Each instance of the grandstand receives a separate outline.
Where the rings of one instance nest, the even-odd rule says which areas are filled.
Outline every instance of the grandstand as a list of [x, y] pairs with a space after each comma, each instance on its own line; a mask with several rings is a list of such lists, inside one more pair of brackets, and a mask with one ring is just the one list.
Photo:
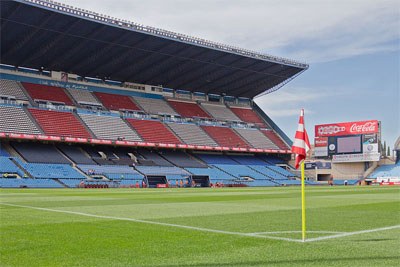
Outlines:
[[[398, 266], [399, 222], [399, 188], [342, 186], [367, 183], [385, 185], [400, 184], [400, 137], [396, 144], [397, 159], [376, 152], [383, 130], [368, 124], [349, 126], [355, 129], [374, 128], [373, 133], [355, 134], [360, 140], [325, 137], [327, 156], [307, 164], [307, 179], [300, 181], [300, 171], [293, 169], [295, 158], [291, 151], [292, 141], [257, 103], [260, 95], [273, 94], [308, 69], [307, 64], [139, 24], [48, 0], [0, 0], [0, 118], [1, 266], [329, 266]], [[219, 12], [241, 10], [248, 7], [221, 0], [221, 10], [213, 9], [214, 15], [223, 16]], [[125, 1], [106, 1], [116, 10], [143, 11]], [[332, 154], [332, 147], [346, 141], [357, 146], [343, 154]], [[192, 15], [194, 5], [178, 0], [172, 8]], [[149, 11], [153, 18], [168, 11], [164, 5], [153, 5]], [[286, 6], [283, 2], [275, 14], [284, 18]], [[322, 187], [334, 174], [336, 187]], [[368, 153], [352, 156], [359, 146]], [[255, 7], [250, 4], [253, 17], [260, 17]], [[271, 107], [269, 100], [268, 95], [263, 98], [263, 105]], [[241, 28], [260, 34], [244, 23]], [[237, 20], [243, 22], [243, 16], [231, 12]], [[342, 127], [324, 127], [328, 133]], [[190, 15], [189, 24], [201, 22]], [[299, 7], [291, 4], [290, 12]], [[200, 10], [199, 15], [210, 15]]]
[[[1, 21], [2, 35], [9, 37], [1, 39], [0, 91], [1, 187], [46, 187], [50, 188], [71, 187], [95, 183], [110, 187], [143, 186], [209, 186], [217, 183], [232, 186], [269, 186], [298, 185], [296, 177], [289, 169], [276, 164], [288, 166], [291, 141], [268, 116], [252, 101], [255, 96], [275, 91], [307, 69], [308, 65], [291, 60], [280, 58], [141, 25], [65, 6], [52, 1], [15, 0], [1, 2]], [[87, 32], [92, 32], [93, 38], [87, 38]], [[109, 42], [117, 35], [122, 37]], [[61, 24], [70, 26], [59, 29]], [[132, 66], [126, 62], [136, 62]]]
[[[146, 26], [64, 6], [52, 1], [15, 0], [1, 1], [2, 33], [8, 37], [1, 40], [0, 90], [0, 135], [2, 151], [0, 173], [6, 181], [1, 185], [8, 187], [40, 187], [41, 180], [44, 187], [75, 187], [81, 183], [100, 183], [110, 186], [156, 186], [160, 183], [171, 186], [176, 184], [209, 186], [218, 183], [234, 186], [267, 186], [298, 185], [296, 174], [289, 165], [291, 140], [253, 100], [255, 96], [274, 92], [308, 68], [306, 64], [225, 45]], [[340, 184], [344, 179], [357, 181], [364, 178], [398, 177], [398, 156], [396, 164], [378, 167], [364, 163], [344, 164], [333, 164], [329, 175], [334, 175]], [[70, 28], [60, 30], [55, 22], [68, 24]], [[328, 177], [324, 170], [319, 170], [315, 176]], [[79, 44], [67, 50], [63, 44]], [[95, 38], [87, 39], [87, 32], [92, 32]], [[117, 35], [122, 37], [114, 42], [108, 41]], [[42, 43], [52, 43], [51, 48], [42, 47]], [[136, 62], [132, 66], [125, 62]], [[63, 34], [72, 31], [74, 35]]]
[[387, 165], [382, 165], [380, 166], [372, 172], [369, 176], [369, 178], [376, 178], [380, 177], [385, 178], [389, 178], [387, 179], [394, 178], [399, 179], [400, 177], [400, 162], [395, 163], [397, 164]]

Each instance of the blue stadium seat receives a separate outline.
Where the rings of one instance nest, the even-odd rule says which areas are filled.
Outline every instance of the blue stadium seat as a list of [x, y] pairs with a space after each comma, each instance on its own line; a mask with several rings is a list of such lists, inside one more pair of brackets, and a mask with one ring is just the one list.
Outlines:
[[63, 186], [59, 183], [52, 179], [42, 179], [22, 178], [24, 179], [18, 178], [1, 178], [0, 181], [0, 186], [4, 188], [19, 188], [23, 187], [34, 188], [63, 188]]
[[87, 178], [76, 170], [71, 167], [70, 165], [66, 164], [56, 164], [34, 163], [25, 163], [19, 160], [19, 164], [29, 173], [35, 178], [75, 178], [84, 179]]
[[384, 165], [380, 166], [372, 172], [369, 176], [369, 178], [386, 177], [400, 177], [400, 163], [396, 163], [398, 164], [390, 165]]
[[7, 174], [17, 174], [21, 177], [25, 176], [24, 175], [24, 172], [16, 165], [15, 164], [10, 158], [1, 156], [0, 159], [0, 173], [3, 176]]

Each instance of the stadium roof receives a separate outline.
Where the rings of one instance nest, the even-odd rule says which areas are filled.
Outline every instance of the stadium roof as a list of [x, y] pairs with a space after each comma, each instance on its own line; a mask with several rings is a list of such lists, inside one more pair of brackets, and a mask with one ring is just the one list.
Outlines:
[[65, 71], [83, 76], [156, 85], [176, 89], [251, 98], [263, 92], [272, 92], [308, 68], [306, 64], [221, 44], [114, 18], [47, 0], [14, 0], [10, 1], [1, 1], [1, 63], [39, 69]]

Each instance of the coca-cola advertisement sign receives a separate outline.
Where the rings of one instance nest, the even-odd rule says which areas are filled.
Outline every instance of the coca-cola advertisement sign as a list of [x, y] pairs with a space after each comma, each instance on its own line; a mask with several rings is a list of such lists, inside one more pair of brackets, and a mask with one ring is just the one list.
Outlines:
[[315, 136], [318, 137], [336, 136], [349, 135], [364, 134], [379, 133], [379, 124], [377, 120], [370, 120], [368, 121], [348, 122], [342, 123], [338, 123], [319, 125], [315, 125]]

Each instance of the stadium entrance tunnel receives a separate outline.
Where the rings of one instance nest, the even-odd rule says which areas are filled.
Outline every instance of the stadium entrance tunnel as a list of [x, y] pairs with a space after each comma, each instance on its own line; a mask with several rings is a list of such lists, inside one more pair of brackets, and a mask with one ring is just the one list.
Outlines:
[[148, 187], [151, 188], [155, 188], [159, 186], [157, 185], [168, 185], [166, 176], [159, 176], [153, 175], [149, 175], [147, 176], [146, 176], [148, 183]]
[[317, 181], [329, 181], [329, 180], [331, 176], [330, 174], [318, 174], [317, 179]]
[[210, 181], [209, 176], [198, 175], [194, 175], [193, 174], [192, 179], [194, 182], [196, 187], [210, 187]]

